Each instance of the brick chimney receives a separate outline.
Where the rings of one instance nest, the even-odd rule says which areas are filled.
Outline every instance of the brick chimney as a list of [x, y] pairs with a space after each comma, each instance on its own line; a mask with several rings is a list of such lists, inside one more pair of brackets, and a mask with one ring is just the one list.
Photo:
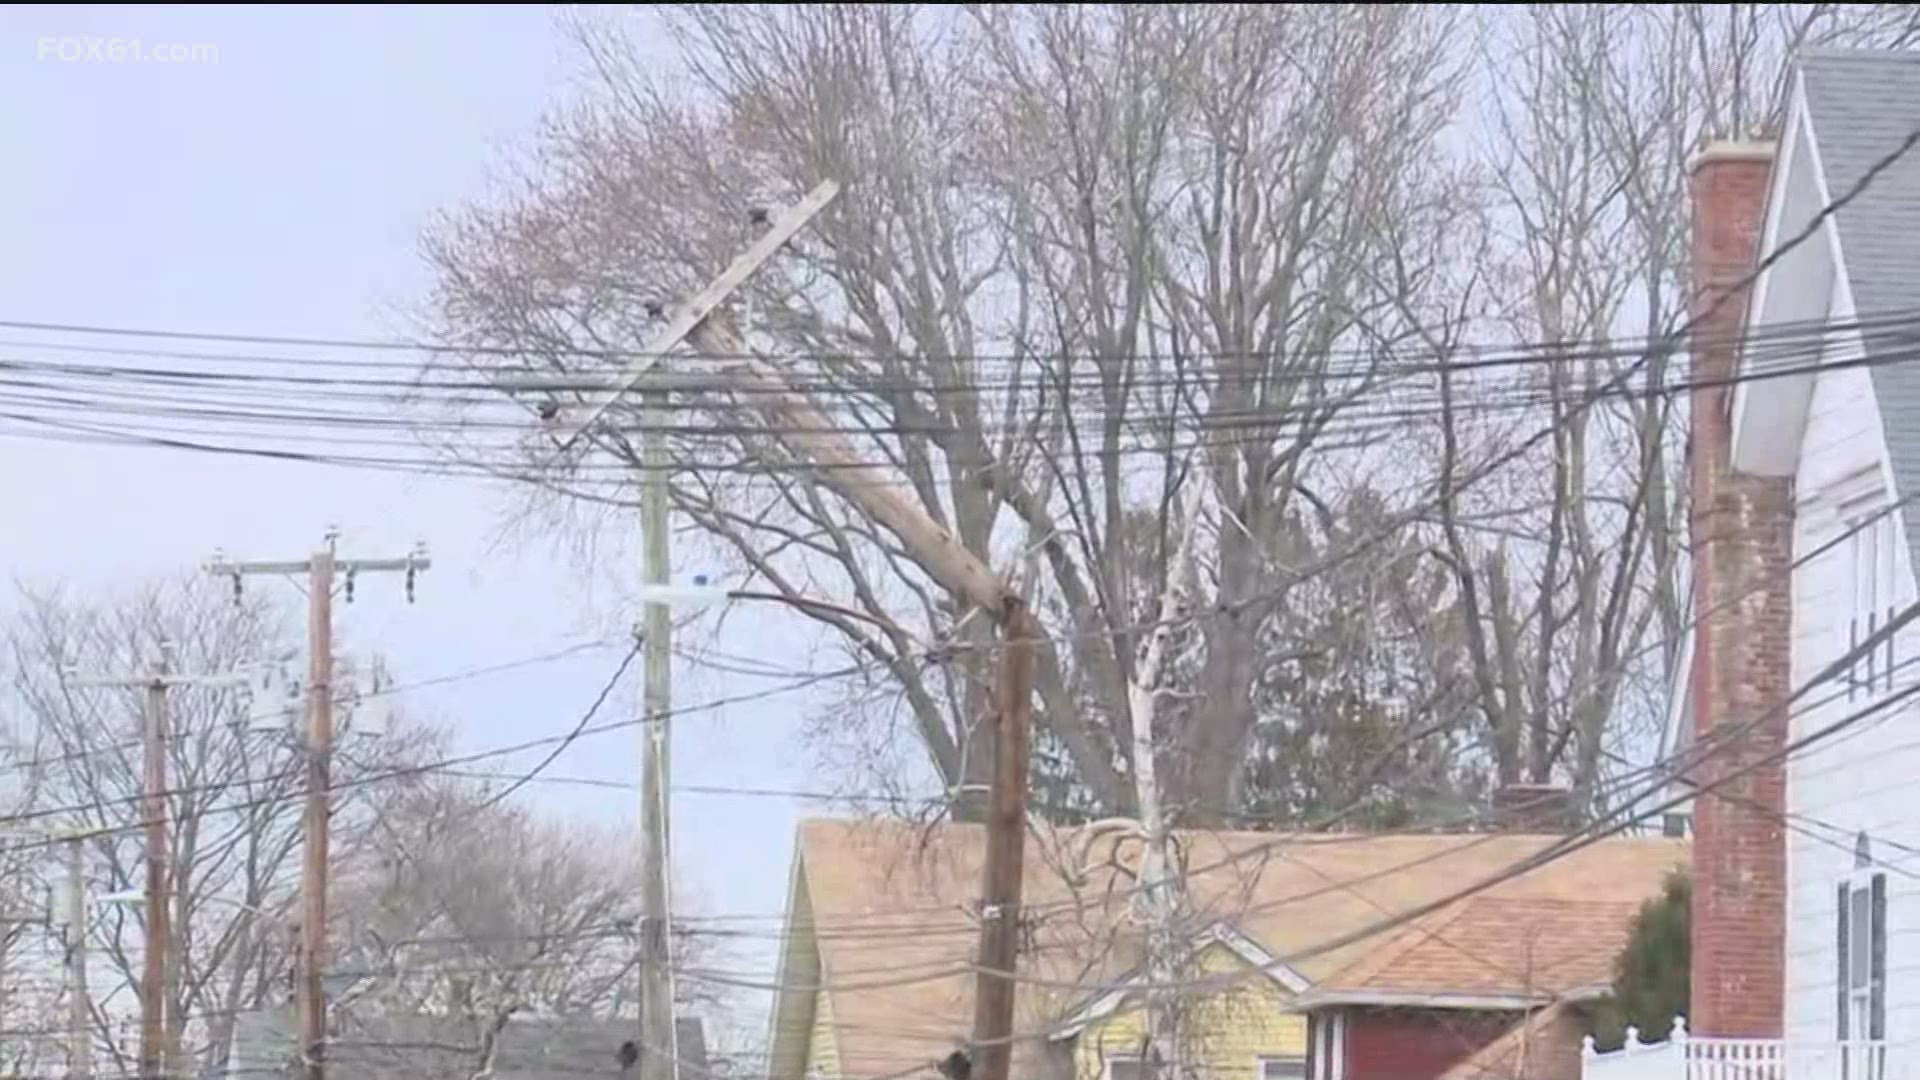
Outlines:
[[[1707, 756], [1690, 773], [1697, 783], [1708, 784], [1780, 749], [1788, 739], [1788, 720], [1780, 706], [1790, 692], [1792, 503], [1791, 480], [1740, 474], [1731, 469], [1731, 386], [1692, 392], [1689, 458], [1692, 499], [1691, 535], [1696, 626], [1691, 683], [1696, 752]], [[1783, 1019], [1786, 846], [1780, 815], [1785, 811], [1785, 764], [1774, 762], [1726, 784], [1723, 799], [1707, 793], [1695, 801], [1690, 1029], [1702, 1036], [1765, 1038], [1781, 1036]], [[1694, 341], [1690, 344], [1693, 380], [1719, 380], [1734, 374], [1748, 299], [1744, 291], [1722, 301], [1754, 268], [1774, 154], [1772, 144], [1720, 142], [1708, 145], [1691, 164]]]
[[1496, 788], [1492, 794], [1493, 817], [1499, 828], [1506, 831], [1540, 833], [1565, 833], [1575, 825], [1570, 791], [1564, 787], [1548, 784], [1515, 783]]

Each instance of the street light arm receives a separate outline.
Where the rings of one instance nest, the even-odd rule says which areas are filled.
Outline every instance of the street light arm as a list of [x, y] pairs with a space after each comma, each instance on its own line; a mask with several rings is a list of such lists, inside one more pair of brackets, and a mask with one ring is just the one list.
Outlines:
[[901, 629], [896, 623], [839, 604], [807, 597], [748, 590], [729, 590], [725, 595], [730, 599], [734, 599], [781, 603], [797, 607], [833, 613], [868, 623], [888, 632], [893, 632]]
[[[100, 895], [92, 899], [92, 904], [99, 906], [137, 907], [145, 904], [146, 898], [142, 890], [121, 890]], [[272, 917], [275, 913], [265, 908], [217, 895], [207, 895], [196, 898], [196, 903], [222, 905], [263, 917]]]

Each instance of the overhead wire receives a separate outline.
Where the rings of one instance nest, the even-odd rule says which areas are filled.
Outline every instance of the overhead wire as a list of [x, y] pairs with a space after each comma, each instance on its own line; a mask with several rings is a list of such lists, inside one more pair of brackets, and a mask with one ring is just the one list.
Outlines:
[[[402, 429], [416, 436], [434, 425], [420, 416], [369, 416], [363, 411], [342, 414], [307, 411], [208, 408], [201, 399], [159, 399], [125, 391], [114, 391], [122, 405], [77, 399], [11, 395], [17, 408], [52, 407], [131, 415], [175, 413], [174, 419], [220, 419], [246, 424], [345, 425], [354, 429]], [[327, 463], [459, 473], [492, 472], [489, 463], [471, 459], [450, 461], [442, 456], [404, 456], [307, 454], [280, 447], [210, 443], [191, 429], [114, 427], [91, 422], [65, 425], [71, 434], [91, 434], [95, 439], [156, 440], [185, 449], [260, 454]], [[1433, 406], [1386, 409], [1358, 409], [1348, 406], [1345, 419], [1318, 433], [1324, 442], [1328, 432], [1348, 432], [1361, 445], [1412, 420], [1434, 414]], [[1191, 417], [1187, 426], [1197, 431], [1233, 432], [1244, 428], [1273, 435], [1286, 427], [1286, 414], [1271, 411], [1211, 412]], [[1823, 342], [1838, 334], [1870, 331], [1883, 335], [1914, 323], [1912, 317], [1850, 326], [1817, 323], [1814, 337]], [[317, 441], [388, 448], [424, 449], [418, 441], [399, 442], [366, 437], [330, 436], [305, 430], [291, 437], [296, 441]], [[1480, 415], [1501, 408], [1534, 408], [1545, 400], [1541, 390], [1522, 388], [1522, 395], [1509, 402], [1490, 399], [1475, 403]], [[1788, 364], [1780, 358], [1758, 357], [1741, 378], [1776, 377], [1808, 367]], [[725, 436], [764, 430], [757, 426], [707, 424], [677, 427], [683, 435]], [[916, 433], [910, 426], [866, 424], [837, 427], [833, 430], [860, 436]], [[16, 410], [6, 414], [18, 422], [63, 427], [57, 416]], [[763, 472], [772, 467], [766, 462], [747, 463], [708, 463], [714, 471]], [[1614, 389], [1610, 393], [1671, 394], [1690, 387], [1686, 382], [1636, 390]], [[1122, 447], [1123, 453], [1166, 453], [1168, 448], [1155, 444]], [[514, 420], [496, 422], [504, 430], [525, 431], [527, 426], [516, 410]], [[481, 453], [526, 452], [523, 444], [479, 448]], [[625, 472], [624, 465], [581, 463], [574, 471], [599, 469]], [[1233, 444], [1233, 440], [1195, 438], [1193, 448]], [[448, 430], [470, 430], [479, 422], [469, 418], [450, 424]], [[1861, 363], [1890, 362], [1893, 358], [1883, 349]], [[1157, 418], [1147, 416], [1130, 419], [1148, 427], [1157, 427]], [[1761, 331], [1749, 336], [1755, 353], [1764, 342]], [[1316, 403], [1303, 411], [1308, 416], [1329, 410]], [[525, 462], [517, 457], [499, 469], [508, 472]], [[1828, 361], [1820, 366], [1830, 368], [1847, 361]], [[791, 466], [797, 470], [819, 468], [803, 464]], [[937, 425], [919, 433], [937, 432]], [[45, 382], [28, 384], [45, 389]]]
[[[754, 352], [719, 352], [681, 347], [665, 354], [631, 349], [567, 346], [561, 348], [318, 335], [258, 335], [225, 331], [7, 319], [0, 319], [0, 328], [32, 332], [104, 337], [355, 351], [416, 353], [427, 355], [524, 357], [529, 356], [609, 360], [650, 361], [677, 357], [729, 361], [755, 358]], [[1631, 350], [1660, 341], [1666, 335], [1626, 336], [1611, 337], [1605, 345], [1546, 338], [1517, 342], [1504, 351], [1492, 350], [1500, 358], [1559, 349], [1575, 359], [1604, 354], [1612, 348]], [[944, 362], [991, 363], [1027, 362], [1035, 358], [1098, 359], [1097, 354], [1019, 349], [995, 353], [978, 351], [939, 355]], [[1137, 353], [1150, 359], [1252, 359], [1283, 351], [1184, 347], [1176, 351]], [[1912, 147], [1910, 141], [1903, 141], [1852, 186], [1862, 191]], [[785, 354], [796, 360], [829, 360], [864, 356], [857, 350], [793, 351]], [[1325, 351], [1332, 356], [1372, 356], [1377, 349], [1371, 346], [1343, 351], [1337, 348]], [[1829, 205], [1835, 211], [1854, 201], [1844, 194]], [[1819, 319], [1779, 324], [1784, 327], [1814, 325]], [[195, 354], [189, 358], [218, 359], [225, 353]], [[272, 357], [290, 363], [305, 362], [303, 358]], [[88, 346], [87, 350], [112, 352], [113, 348]], [[1815, 217], [1814, 227], [1823, 222], [1830, 212]], [[259, 360], [258, 354], [247, 354], [244, 359]]]
[[[1653, 776], [1653, 790], [1657, 790], [1699, 763], [1688, 759], [1700, 756], [1704, 744], [1696, 744], [1659, 761], [1635, 768], [1628, 773], [1614, 779], [1613, 783], [1626, 784], [1641, 776]], [[1797, 555], [1791, 566], [1797, 569], [1830, 552], [1854, 533], [1893, 513], [1913, 497], [1909, 496], [1881, 508], [1816, 546]], [[1851, 696], [1851, 688], [1843, 687], [1822, 698], [1794, 707], [1791, 716], [1815, 713], [1845, 696]], [[1190, 875], [1204, 873], [1261, 853], [1262, 845], [1249, 850], [1232, 852], [1214, 863], [1187, 871]], [[1470, 827], [1486, 818], [1487, 811], [1473, 811], [1462, 818], [1439, 824], [1438, 828]], [[1823, 677], [1812, 680], [1793, 695], [1787, 704], [1792, 704], [1829, 679], [1842, 677], [1836, 670]], [[1704, 618], [1721, 607], [1739, 604], [1744, 596], [1737, 595], [1724, 599], [1717, 608], [1696, 612], [1695, 619]], [[1272, 847], [1299, 842], [1299, 834], [1289, 833], [1275, 836]], [[1282, 905], [1297, 902], [1302, 897], [1287, 897], [1275, 902]], [[1383, 874], [1399, 873], [1410, 867], [1388, 867]], [[1419, 865], [1437, 856], [1423, 856], [1414, 865]], [[1607, 789], [1603, 788], [1595, 794], [1604, 798]], [[1366, 840], [1371, 834], [1361, 834], [1357, 839]], [[1040, 909], [1039, 904], [1026, 909], [1030, 911]], [[1722, 736], [1721, 742], [1730, 742], [1730, 737]], [[1105, 897], [1102, 902], [1111, 902], [1113, 898]], [[1479, 834], [1488, 837], [1498, 834]]]
[[[555, 650], [520, 658], [358, 691], [360, 700], [387, 697], [433, 686], [444, 685], [565, 659], [583, 652], [606, 647], [613, 639], [607, 638], [578, 643]], [[0, 756], [0, 773], [38, 770], [91, 757], [140, 749], [146, 744], [143, 739], [128, 739], [50, 755], [39, 755], [23, 759]], [[171, 731], [162, 738], [165, 744], [185, 743], [204, 736], [203, 730]]]
[[511, 780], [505, 787], [487, 796], [476, 809], [476, 813], [498, 804], [537, 778], [560, 756], [581, 737], [641, 650], [644, 642], [637, 637], [588, 708], [572, 728], [537, 762], [527, 771]]
[[[1547, 844], [1546, 848], [1467, 887], [1421, 905], [1409, 912], [1390, 912], [1389, 917], [1345, 935], [1290, 954], [1284, 962], [1292, 963], [1417, 920], [1457, 901], [1525, 873], [1619, 831], [1626, 823], [1617, 823], [1592, 836], [1577, 835]], [[884, 989], [947, 978], [979, 969], [977, 965], [926, 967], [902, 966], [911, 973], [880, 980], [841, 980], [818, 987], [844, 991]], [[1798, 751], [1920, 691], [1919, 683], [1840, 719], [1782, 749], [1781, 756]], [[1166, 988], [1183, 994], [1212, 992], [1237, 982], [1245, 973], [1231, 972], [1181, 980]], [[1090, 987], [1082, 980], [1069, 983], [1018, 974], [1015, 980], [1028, 985], [1092, 992], [1123, 987], [1142, 988], [1137, 979], [1118, 980]], [[683, 974], [697, 981], [704, 975], [718, 984], [757, 989], [806, 989], [797, 985], [763, 981], [689, 969]], [[1364, 879], [1344, 879], [1328, 882], [1329, 889], [1355, 890]], [[1036, 1032], [1016, 1033], [1010, 1039], [1041, 1037], [1052, 1032], [1044, 1029]], [[1709, 786], [1719, 786], [1737, 778], [1741, 771], [1719, 777]], [[1429, 855], [1428, 859], [1457, 853], [1451, 847]], [[1665, 804], [1639, 814], [1641, 818], [1662, 810]], [[1749, 763], [1742, 771], [1749, 771], [1765, 761]], [[1489, 834], [1475, 839], [1486, 841], [1498, 835]], [[1920, 613], [1918, 604], [1905, 617]], [[1389, 868], [1388, 873], [1403, 871], [1405, 867]]]
[[[1913, 146], [1920, 137], [1919, 128], [1901, 144], [1896, 152], [1882, 159], [1869, 169], [1851, 190], [1822, 209], [1799, 239], [1811, 235], [1814, 227], [1860, 193], [1871, 180]], [[1817, 737], [1829, 736], [1873, 713], [1909, 696], [1920, 687], [1914, 687], [1887, 696], [1852, 714], [1848, 717], [1825, 726], [1808, 737], [1792, 741], [1782, 748], [1781, 754], [1793, 753], [1814, 744]], [[1425, 907], [1423, 913], [1432, 911], [1462, 897], [1481, 891], [1504, 880], [1510, 880], [1513, 873], [1524, 873], [1534, 867], [1523, 865], [1531, 860], [1522, 860], [1520, 864], [1503, 873], [1476, 884], [1452, 899], [1438, 900]], [[1774, 754], [1768, 754], [1755, 761], [1746, 763], [1739, 768], [1715, 778], [1710, 786], [1716, 787], [1722, 785], [1763, 765], [1774, 758]], [[1579, 840], [1570, 840], [1566, 845], [1554, 845], [1560, 850], [1550, 858], [1564, 857], [1568, 853], [1607, 835], [1611, 835], [1615, 829], [1625, 826], [1618, 824], [1608, 830], [1594, 833]], [[1758, 272], [1770, 267], [1785, 250], [1777, 251], [1762, 262]], [[1398, 918], [1403, 922], [1408, 918], [1418, 918], [1417, 914], [1402, 913]], [[1897, 624], [1890, 621], [1884, 629], [1885, 633], [1892, 633]], [[1920, 607], [1909, 611], [1908, 615], [1899, 621], [1903, 623]], [[1338, 944], [1323, 944], [1320, 949], [1338, 947]], [[1364, 937], [1381, 931], [1377, 929], [1360, 935]], [[1877, 644], [1878, 637], [1870, 637], [1869, 644]], [[1691, 798], [1699, 792], [1697, 788], [1695, 793], [1682, 798]], [[1637, 800], [1626, 805], [1631, 807]], [[1010, 976], [1014, 973], [1000, 973]], [[1709, 747], [1709, 753], [1715, 752]], [[1628, 818], [1627, 823], [1635, 819]]]
[[[1648, 809], [1624, 814], [1620, 811], [1548, 843], [1540, 850], [1465, 885], [1400, 912], [1279, 957], [1276, 962], [1295, 964], [1408, 924], [1617, 835], [1636, 824], [1802, 752], [1920, 694], [1920, 680], [1911, 685], [1886, 694], [1802, 736], [1783, 741], [1782, 745], [1698, 784], [1686, 794], [1665, 800]], [[1915, 602], [1862, 643], [1829, 664], [1786, 699], [1739, 726], [1748, 728], [1770, 721], [1813, 688], [1839, 675], [1850, 662], [1920, 615], [1920, 602]], [[1215, 991], [1242, 981], [1247, 973], [1234, 971], [1191, 978], [1164, 985], [1128, 980], [1126, 986], [1186, 993]], [[1006, 972], [988, 972], [1045, 988], [1059, 981]], [[1645, 788], [1641, 797], [1625, 803], [1624, 811], [1667, 788], [1665, 780]], [[1252, 913], [1276, 908], [1274, 902], [1252, 905]], [[1724, 741], [1714, 753], [1726, 753]], [[1333, 887], [1346, 888], [1354, 884], [1349, 881]], [[1704, 759], [1691, 763], [1696, 768]]]
[[[1466, 887], [1425, 902], [1406, 912], [1389, 912], [1387, 918], [1289, 955], [1283, 962], [1293, 963], [1418, 920], [1465, 898], [1512, 879], [1623, 830], [1634, 819], [1630, 818], [1597, 831], [1590, 829], [1550, 843], [1540, 850]], [[1889, 708], [1920, 690], [1919, 683], [1870, 704], [1791, 743], [1774, 753], [1716, 778], [1705, 787], [1714, 788], [1727, 784], [1774, 758], [1782, 758], [1840, 732], [1872, 714]], [[1242, 971], [1186, 978], [1166, 987], [1146, 987], [1184, 993], [1205, 993], [1224, 988], [1246, 976]], [[1013, 973], [1015, 980], [1024, 984], [1093, 993], [1123, 987], [1144, 988], [1136, 978], [1089, 987], [1083, 979], [1069, 983]], [[840, 990], [887, 988], [919, 981], [952, 977], [956, 973], [941, 967], [867, 985], [837, 984]], [[1841, 669], [1838, 660], [1816, 680], [1802, 686], [1795, 695], [1796, 699]], [[781, 984], [733, 979], [722, 982], [759, 989], [782, 989]], [[1345, 879], [1329, 882], [1328, 888], [1354, 891], [1363, 880]], [[1694, 794], [1634, 815], [1642, 819]], [[1920, 603], [1906, 611], [1901, 624], [1920, 613]], [[1018, 1033], [1008, 1038], [1037, 1037], [1049, 1031]], [[1426, 857], [1433, 858], [1455, 853], [1457, 849], [1443, 849]], [[1865, 649], [1878, 644], [1877, 640], [1862, 644]], [[1498, 834], [1477, 838], [1483, 842]]]
[[[499, 389], [474, 384], [464, 389], [487, 391], [483, 397], [455, 399], [450, 404], [505, 410], [497, 421], [469, 416], [437, 419], [421, 413], [369, 413], [369, 405], [414, 406], [435, 404], [419, 387], [397, 394], [364, 394], [336, 389], [319, 394], [308, 384], [282, 390], [251, 388], [250, 380], [272, 384], [277, 376], [46, 364], [0, 359], [0, 384], [43, 395], [79, 392], [103, 396], [99, 402], [14, 395], [16, 403], [81, 408], [102, 405], [131, 415], [170, 416], [177, 419], [226, 419], [243, 423], [323, 423], [368, 430], [429, 431], [434, 429], [527, 431], [524, 409], [511, 403]], [[1920, 340], [1914, 316], [1906, 315], [1869, 322], [1815, 324], [1817, 333], [1781, 335], [1767, 328], [1755, 329], [1743, 342], [1750, 355], [1748, 377], [1793, 373], [1799, 359], [1824, 352], [1835, 340], [1871, 333], [1883, 347], [1891, 340]], [[1437, 413], [1437, 403], [1408, 397], [1404, 404], [1383, 406], [1358, 402], [1336, 405], [1316, 400], [1294, 407], [1252, 406], [1236, 409], [1178, 407], [1192, 425], [1206, 430], [1278, 430], [1290, 416], [1343, 412], [1382, 421], [1419, 419]], [[1483, 388], [1477, 407], [1481, 413], [1539, 407], [1558, 393], [1551, 386], [1521, 382]], [[831, 432], [860, 436], [936, 434], [945, 429], [939, 424], [838, 424]], [[780, 393], [939, 393], [936, 387], [911, 383], [897, 388], [839, 385], [816, 391], [783, 383]], [[709, 422], [668, 426], [675, 435], [735, 435], [765, 430], [759, 426]], [[1701, 384], [1685, 378], [1612, 391], [1608, 396], [1670, 395]], [[1127, 413], [1129, 422], [1151, 427], [1163, 419], [1144, 405]], [[730, 395], [750, 397], [768, 388], [719, 382], [714, 387]], [[712, 411], [709, 402], [669, 400], [669, 411]], [[1415, 385], [1402, 375], [1377, 380], [1381, 392]], [[324, 411], [314, 406], [333, 400], [352, 405], [354, 412]], [[1456, 363], [1426, 371], [1461, 376], [1463, 364]], [[1101, 414], [1070, 402], [1065, 407], [1090, 418]], [[1562, 357], [1542, 357], [1535, 363], [1563, 364]], [[980, 430], [998, 433], [996, 422], [988, 420]], [[169, 392], [191, 388], [192, 398]], [[1784, 350], [1779, 343], [1811, 345]]]
[[[338, 779], [332, 784], [333, 791], [350, 790], [374, 784], [432, 774], [448, 768], [550, 746], [568, 739], [567, 734], [526, 739], [509, 745], [441, 757], [427, 762], [370, 771], [366, 774]], [[845, 670], [820, 672], [808, 678], [795, 680], [781, 686], [730, 695], [668, 710], [671, 716], [690, 715], [794, 692], [831, 678], [844, 677]], [[0, 825], [47, 819], [107, 805], [139, 803], [145, 797], [138, 793], [80, 804], [37, 808], [0, 815]], [[243, 811], [303, 797], [299, 792], [239, 801], [202, 810], [200, 816]], [[601, 722], [581, 730], [580, 736], [630, 728], [645, 722], [642, 717]], [[85, 837], [119, 834], [143, 829], [147, 823], [142, 820], [79, 831]], [[62, 839], [24, 840], [0, 848], [0, 855], [50, 847]], [[174, 787], [165, 792], [169, 797], [198, 792], [218, 792], [232, 785], [217, 783], [190, 787]], [[278, 777], [285, 779], [304, 774], [294, 770]]]

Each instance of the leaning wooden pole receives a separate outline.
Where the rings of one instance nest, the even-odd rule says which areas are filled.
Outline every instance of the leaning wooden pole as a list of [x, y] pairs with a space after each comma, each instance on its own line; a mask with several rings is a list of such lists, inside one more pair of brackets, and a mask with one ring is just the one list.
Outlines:
[[1015, 997], [1014, 966], [1019, 935], [1030, 726], [1038, 627], [1025, 603], [1011, 593], [983, 560], [963, 546], [938, 522], [901, 493], [888, 466], [862, 456], [839, 432], [840, 426], [808, 396], [790, 386], [779, 368], [754, 354], [730, 329], [710, 319], [697, 322], [688, 335], [697, 348], [711, 356], [735, 358], [721, 370], [766, 421], [768, 434], [820, 468], [819, 480], [898, 538], [923, 568], [947, 590], [998, 619], [1002, 647], [995, 703], [994, 767], [982, 893], [982, 918], [972, 1042], [972, 1080], [1009, 1080]]
[[1016, 990], [1015, 973], [1020, 932], [1030, 723], [1036, 645], [1033, 620], [1023, 601], [1009, 596], [1004, 602], [994, 730], [994, 766], [983, 873], [981, 923], [973, 1030], [975, 1047], [973, 1075], [980, 1080], [1009, 1080]]

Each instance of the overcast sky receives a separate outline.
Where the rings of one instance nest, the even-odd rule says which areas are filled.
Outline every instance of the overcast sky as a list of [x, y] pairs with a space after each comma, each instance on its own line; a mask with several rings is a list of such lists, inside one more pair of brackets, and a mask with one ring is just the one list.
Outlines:
[[[512, 146], [523, 145], [542, 111], [567, 93], [576, 65], [548, 10], [195, 10], [177, 11], [45, 8], [0, 12], [0, 319], [274, 335], [394, 337], [431, 283], [415, 245], [431, 213], [477, 196]], [[329, 524], [343, 529], [342, 554], [394, 555], [425, 539], [436, 563], [409, 607], [396, 580], [366, 579], [339, 618], [341, 638], [355, 651], [384, 653], [403, 682], [542, 654], [631, 624], [623, 597], [638, 571], [598, 579], [544, 544], [500, 540], [505, 495], [480, 483], [144, 449], [72, 445], [22, 437], [22, 429], [0, 424], [1, 572], [25, 584], [67, 583], [96, 592], [190, 571], [217, 546], [238, 558], [297, 558], [312, 550]], [[790, 799], [681, 793], [675, 797], [677, 867], [699, 910], [766, 913], [782, 907], [792, 827], [807, 807]], [[619, 661], [616, 648], [411, 693], [405, 705], [454, 725], [461, 748], [479, 749], [568, 730]], [[817, 786], [799, 730], [806, 698], [793, 695], [685, 718], [675, 725], [675, 784], [787, 788]], [[637, 736], [630, 728], [586, 740], [553, 766], [551, 774], [630, 780], [637, 774]], [[622, 792], [546, 785], [525, 797], [544, 809], [620, 826], [634, 820], [634, 799]], [[89, 37], [196, 47], [197, 62], [161, 64], [86, 58]], [[724, 629], [727, 650], [779, 658], [769, 620], [731, 620]], [[682, 667], [675, 674], [680, 708], [749, 687]], [[0, 330], [0, 356], [34, 356], [29, 334]], [[249, 587], [278, 590], [294, 613], [301, 596], [291, 585], [259, 580]], [[622, 692], [603, 720], [629, 713], [635, 696]], [[532, 755], [498, 762], [501, 769], [531, 765]]]

